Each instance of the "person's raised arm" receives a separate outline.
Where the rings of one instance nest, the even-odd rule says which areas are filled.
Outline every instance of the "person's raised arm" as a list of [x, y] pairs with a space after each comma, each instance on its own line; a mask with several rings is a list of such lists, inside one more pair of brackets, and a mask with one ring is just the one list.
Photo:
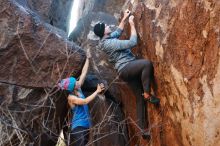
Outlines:
[[113, 38], [119, 38], [121, 35], [124, 28], [125, 22], [128, 17], [129, 17], [130, 13], [131, 12], [127, 9], [124, 13], [124, 15], [120, 23], [119, 24], [119, 25], [115, 31], [110, 34], [110, 37]]
[[133, 22], [134, 17], [132, 14], [129, 18], [129, 20], [131, 32], [129, 40], [123, 40], [113, 39], [109, 39], [107, 44], [105, 44], [102, 46], [108, 48], [108, 49], [113, 51], [118, 50], [122, 50], [130, 48], [133, 48], [136, 44], [137, 46], [137, 33], [135, 27], [134, 20]]
[[124, 15], [118, 27], [119, 28], [122, 30], [124, 29], [125, 22], [126, 20], [129, 16], [131, 12], [127, 9], [124, 13]]
[[135, 27], [134, 20], [133, 22], [134, 16], [132, 14], [129, 18], [129, 21], [131, 29], [131, 36], [137, 36], [137, 33]]
[[90, 50], [91, 49], [87, 49], [87, 56], [86, 61], [83, 67], [82, 72], [80, 76], [79, 81], [80, 86], [83, 85], [84, 82], [88, 71], [89, 65], [89, 58], [91, 57]]
[[82, 105], [87, 104], [93, 100], [97, 95], [98, 94], [102, 92], [104, 90], [105, 90], [104, 84], [102, 83], [97, 85], [97, 90], [92, 94], [84, 99], [83, 98], [79, 98], [74, 95], [69, 95], [68, 98], [68, 102], [69, 100], [71, 104]]

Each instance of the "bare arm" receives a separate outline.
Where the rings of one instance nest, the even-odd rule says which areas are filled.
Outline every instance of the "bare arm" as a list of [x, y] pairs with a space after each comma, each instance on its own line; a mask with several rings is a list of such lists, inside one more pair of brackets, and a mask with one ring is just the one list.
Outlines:
[[98, 92], [96, 90], [93, 94], [85, 98], [86, 99], [78, 98], [77, 96], [73, 95], [69, 95], [68, 98], [68, 102], [69, 100], [71, 104], [81, 105], [88, 104], [90, 102], [97, 96]]
[[110, 34], [110, 37], [113, 38], [119, 38], [121, 35], [124, 28], [125, 22], [129, 15], [130, 15], [130, 11], [127, 9], [124, 13], [124, 15], [118, 27], [115, 31]]
[[74, 104], [78, 105], [82, 105], [87, 104], [93, 100], [97, 95], [98, 94], [104, 90], [105, 89], [103, 84], [98, 84], [97, 86], [97, 90], [92, 94], [84, 99], [80, 98], [78, 98], [78, 97], [74, 95], [70, 95], [68, 96], [68, 100], [69, 104], [74, 105]]
[[135, 27], [134, 20], [133, 22], [134, 16], [132, 14], [129, 18], [129, 21], [131, 29], [131, 36], [137, 36], [137, 33]]
[[82, 72], [80, 76], [79, 81], [80, 86], [83, 85], [84, 82], [88, 71], [89, 65], [89, 58], [91, 57], [89, 48], [87, 51], [87, 56], [86, 61], [83, 67]]
[[137, 33], [135, 27], [134, 20], [133, 22], [134, 17], [133, 15], [129, 17], [129, 21], [131, 29], [130, 39], [128, 40], [111, 39], [109, 39], [105, 40], [104, 45], [103, 43], [103, 48], [107, 48], [109, 50], [114, 51], [118, 50], [122, 50], [130, 48], [133, 48], [137, 43]]
[[122, 30], [124, 29], [125, 21], [128, 17], [130, 15], [130, 11], [127, 9], [124, 13], [124, 15], [118, 27], [119, 28]]

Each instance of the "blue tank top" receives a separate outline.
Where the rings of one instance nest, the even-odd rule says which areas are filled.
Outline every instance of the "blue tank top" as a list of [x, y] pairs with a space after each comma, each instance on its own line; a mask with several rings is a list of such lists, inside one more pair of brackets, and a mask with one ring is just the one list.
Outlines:
[[[88, 105], [74, 105], [76, 106], [71, 109], [72, 113], [71, 129], [73, 129], [79, 126], [87, 128], [91, 127], [91, 124], [89, 110]], [[80, 96], [79, 94], [78, 98], [81, 98], [85, 99], [85, 97], [82, 92], [80, 88], [79, 90]]]

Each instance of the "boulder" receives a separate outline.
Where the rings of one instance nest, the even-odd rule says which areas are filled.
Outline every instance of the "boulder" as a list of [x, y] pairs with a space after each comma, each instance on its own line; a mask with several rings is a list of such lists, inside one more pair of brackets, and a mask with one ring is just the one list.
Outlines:
[[[143, 140], [140, 136], [134, 122], [128, 126], [128, 131], [130, 139], [129, 144], [134, 145], [138, 143], [142, 145], [150, 143], [155, 146], [162, 145], [219, 145], [219, 133], [220, 127], [218, 123], [219, 119], [219, 92], [219, 28], [220, 4], [218, 0], [210, 1], [170, 1], [166, 0], [154, 1], [135, 1], [123, 2], [122, 6], [120, 1], [114, 1], [108, 2], [102, 0], [102, 7], [90, 7], [90, 13], [82, 17], [78, 24], [84, 24], [84, 30], [81, 36], [76, 37], [75, 42], [81, 44], [85, 42], [90, 43], [91, 48], [95, 47], [93, 56], [96, 56], [94, 60], [94, 71], [99, 76], [106, 79], [109, 85], [109, 89], [115, 88], [118, 94], [112, 90], [112, 94], [121, 101], [124, 106], [122, 107], [125, 114], [125, 119], [129, 117], [135, 121], [137, 116], [136, 111], [136, 97], [129, 87], [119, 80], [114, 80], [118, 76], [114, 73], [107, 77], [110, 71], [114, 70], [104, 55], [99, 53], [97, 45], [97, 38], [93, 34], [92, 29], [95, 23], [102, 21], [111, 25], [115, 25], [107, 15], [112, 15], [120, 22], [121, 11], [129, 8], [135, 17], [135, 23], [139, 39], [138, 44], [133, 50], [134, 54], [141, 58], [149, 59], [153, 62], [158, 86], [158, 95], [161, 99], [160, 107], [156, 107], [152, 105], [147, 106], [146, 120], [146, 124], [151, 131], [152, 137], [150, 141]], [[123, 39], [129, 38], [129, 25], [127, 24], [124, 31]], [[116, 5], [114, 13], [107, 8]], [[104, 12], [106, 17], [100, 17]]]
[[15, 1], [27, 9], [31, 9], [32, 11], [36, 13], [41, 20], [54, 26], [61, 29], [66, 32], [68, 31], [69, 21], [70, 16], [71, 12], [72, 4], [74, 1], [72, 0], [17, 0]]
[[2, 9], [0, 17], [0, 25], [1, 29], [0, 38], [1, 38], [0, 45], [0, 63], [1, 61], [0, 70], [0, 81], [6, 83], [18, 85], [28, 87], [53, 87], [61, 78], [66, 77], [71, 75], [77, 76], [81, 71], [82, 66], [85, 60], [85, 55], [84, 51], [80, 47], [73, 43], [68, 41], [66, 34], [62, 31], [53, 27], [52, 26], [41, 21], [37, 16], [37, 15], [28, 9], [25, 8], [21, 5], [15, 1], [3, 0], [0, 5]]
[[[84, 90], [87, 96], [94, 91], [98, 82], [105, 82], [107, 90], [104, 97], [98, 98], [90, 104], [90, 107], [94, 126], [91, 130], [91, 135], [90, 144], [99, 145], [151, 145], [155, 146], [166, 145], [191, 146], [189, 145], [209, 146], [220, 145], [219, 127], [220, 91], [220, 74], [219, 57], [220, 3], [218, 0], [207, 1], [203, 0], [199, 1], [189, 1], [185, 0], [181, 1], [156, 0], [130, 1], [114, 0], [110, 1], [102, 0], [82, 0], [80, 13], [81, 17], [76, 28], [68, 38], [83, 48], [90, 48], [92, 51], [91, 65], [89, 74], [94, 76], [89, 76], [85, 83]], [[41, 22], [36, 15], [15, 2], [3, 0], [0, 5], [3, 9], [0, 12], [1, 38], [0, 62], [4, 61], [4, 65], [1, 64], [0, 73], [0, 80], [3, 82], [30, 87], [42, 87], [53, 86], [60, 77], [59, 73], [66, 56], [65, 51], [57, 51], [65, 45], [70, 48], [76, 49], [75, 44], [68, 42], [66, 37], [63, 33], [47, 24], [39, 23]], [[143, 119], [147, 128], [151, 133], [151, 140], [146, 140], [141, 137], [140, 130], [138, 126], [137, 109], [141, 107], [136, 104], [136, 99], [141, 97], [141, 87], [135, 84], [130, 87], [124, 82], [118, 78], [117, 74], [114, 70], [113, 65], [109, 63], [106, 55], [98, 49], [98, 38], [93, 34], [92, 30], [95, 23], [102, 21], [111, 25], [113, 29], [121, 18], [122, 12], [128, 8], [130, 9], [135, 17], [135, 24], [138, 35], [138, 45], [131, 50], [137, 57], [151, 60], [154, 66], [158, 89], [157, 93], [161, 100], [160, 106], [156, 106], [148, 104], [142, 109], [146, 111]], [[43, 127], [39, 126], [34, 130], [37, 134], [41, 133], [41, 144], [45, 144], [49, 145], [50, 137], [54, 138], [59, 133], [67, 110], [64, 108], [65, 102], [65, 94], [57, 93], [53, 95], [55, 102], [55, 106], [56, 112], [47, 113], [52, 110], [47, 109], [43, 115], [34, 122], [37, 125], [46, 119], [49, 119], [48, 125]], [[71, 74], [74, 68], [74, 75], [77, 76], [80, 72], [81, 67], [84, 61], [84, 52], [80, 49], [80, 51], [74, 54], [74, 61], [71, 63], [72, 67], [66, 68], [64, 76]], [[9, 85], [12, 86], [2, 85], [0, 89], [1, 93], [0, 98], [2, 102], [5, 98], [10, 98], [9, 103], [17, 98], [15, 93], [21, 93], [20, 89], [16, 90], [15, 85]], [[126, 24], [121, 40], [129, 38], [130, 30], [129, 24]], [[36, 99], [41, 95], [41, 99], [45, 93], [43, 90], [36, 90], [34, 96], [28, 95]], [[59, 58], [62, 60], [54, 68], [51, 61]], [[47, 98], [47, 103], [45, 109], [52, 106], [51, 98]], [[20, 110], [21, 106], [14, 107], [11, 104], [10, 109]], [[47, 54], [45, 59], [39, 55], [43, 51]], [[52, 40], [56, 39], [56, 45], [52, 45]], [[48, 126], [50, 130], [42, 133]], [[23, 60], [19, 63], [23, 66], [18, 66], [18, 60]], [[28, 82], [31, 78], [35, 83]], [[28, 103], [35, 102], [32, 98]], [[53, 74], [49, 78], [47, 73]], [[37, 69], [38, 76], [34, 75]], [[35, 114], [40, 116], [40, 111]], [[35, 103], [41, 103], [39, 99]], [[51, 130], [54, 134], [48, 134]], [[26, 128], [32, 126], [27, 124]], [[34, 50], [39, 50], [36, 52], [31, 52]], [[56, 20], [60, 23], [61, 19]], [[46, 59], [46, 63], [42, 61]], [[56, 31], [57, 33], [50, 33]]]
[[67, 94], [62, 92], [58, 92], [52, 87], [56, 87], [58, 81], [62, 78], [72, 75], [78, 77], [81, 72], [82, 67], [85, 61], [85, 54], [82, 48], [76, 45], [75, 43], [68, 41], [67, 34], [61, 30], [54, 27], [46, 23], [40, 19], [39, 15], [29, 9], [24, 1], [3, 0], [0, 4], [2, 8], [0, 16], [0, 69], [0, 98], [1, 104], [0, 112], [1, 116], [0, 120], [1, 138], [1, 145], [55, 145], [61, 130], [65, 122], [65, 118], [67, 114], [67, 102], [66, 98]]

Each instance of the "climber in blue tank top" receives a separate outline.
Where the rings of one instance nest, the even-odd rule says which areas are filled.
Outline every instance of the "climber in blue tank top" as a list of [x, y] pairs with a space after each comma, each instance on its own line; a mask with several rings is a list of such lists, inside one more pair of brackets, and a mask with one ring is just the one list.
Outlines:
[[70, 93], [68, 97], [68, 103], [71, 108], [72, 115], [71, 124], [70, 145], [78, 146], [82, 146], [86, 145], [89, 139], [89, 128], [91, 127], [91, 123], [89, 110], [88, 103], [92, 101], [96, 96], [104, 90], [105, 90], [104, 86], [102, 83], [97, 85], [97, 89], [94, 93], [87, 97], [84, 96], [82, 92], [81, 87], [83, 85], [89, 66], [89, 59], [91, 55], [90, 54], [88, 50], [87, 54], [87, 58], [78, 81], [73, 77], [71, 77], [61, 80], [61, 81], [58, 85], [62, 90], [66, 90], [70, 92]]

